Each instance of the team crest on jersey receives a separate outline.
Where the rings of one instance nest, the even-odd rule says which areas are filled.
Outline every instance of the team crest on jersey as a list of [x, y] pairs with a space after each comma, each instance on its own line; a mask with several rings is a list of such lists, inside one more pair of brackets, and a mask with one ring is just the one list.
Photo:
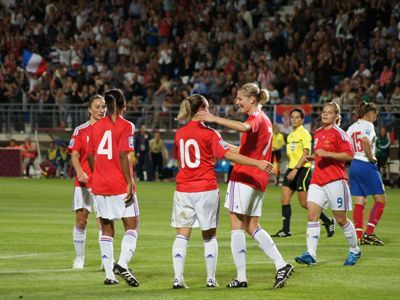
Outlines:
[[71, 149], [73, 146], [75, 141], [73, 137], [70, 141], [69, 146]]
[[226, 150], [230, 148], [229, 147], [227, 143], [225, 141], [221, 140], [219, 142], [222, 147]]
[[371, 130], [369, 129], [368, 128], [365, 132], [365, 134], [369, 136], [371, 134]]
[[129, 142], [129, 146], [130, 148], [134, 148], [134, 141], [133, 136], [129, 136], [128, 140]]

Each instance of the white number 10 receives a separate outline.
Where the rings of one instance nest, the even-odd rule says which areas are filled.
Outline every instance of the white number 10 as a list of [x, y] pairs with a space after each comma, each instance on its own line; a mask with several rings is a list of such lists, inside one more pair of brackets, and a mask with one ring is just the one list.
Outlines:
[[[180, 144], [180, 152], [181, 164], [181, 168], [185, 168], [186, 165], [190, 168], [195, 168], [199, 166], [200, 164], [200, 151], [198, 143], [193, 139], [190, 139], [185, 142], [182, 138], [179, 142]], [[195, 157], [194, 161], [191, 160], [190, 155], [189, 149], [190, 145], [194, 147]]]
[[110, 161], [112, 158], [112, 139], [111, 130], [107, 130], [104, 134], [99, 145], [97, 152], [98, 154], [107, 155], [107, 157]]

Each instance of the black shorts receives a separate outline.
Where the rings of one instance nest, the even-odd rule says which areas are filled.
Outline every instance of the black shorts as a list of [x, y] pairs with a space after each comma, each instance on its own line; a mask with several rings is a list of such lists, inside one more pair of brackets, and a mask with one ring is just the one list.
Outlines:
[[311, 168], [307, 168], [303, 167], [298, 170], [296, 175], [292, 182], [287, 179], [287, 175], [294, 169], [290, 169], [290, 168], [286, 171], [282, 185], [283, 186], [289, 187], [291, 190], [299, 192], [303, 191], [307, 191], [309, 187], [311, 179]]
[[279, 164], [281, 160], [281, 150], [275, 150], [277, 151], [272, 151], [272, 155], [271, 160], [273, 164], [274, 160], [274, 157], [276, 157], [276, 160]]

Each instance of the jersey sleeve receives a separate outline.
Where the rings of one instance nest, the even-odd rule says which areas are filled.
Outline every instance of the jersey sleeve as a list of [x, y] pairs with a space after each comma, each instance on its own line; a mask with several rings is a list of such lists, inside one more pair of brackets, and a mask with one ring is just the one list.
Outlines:
[[353, 157], [354, 157], [354, 151], [347, 134], [343, 133], [345, 134], [338, 134], [337, 136], [338, 152], [344, 152], [348, 154]]
[[132, 124], [130, 124], [126, 126], [125, 125], [119, 142], [118, 148], [120, 152], [129, 152], [134, 151], [134, 125]]
[[259, 123], [258, 118], [256, 118], [256, 117], [252, 115], [253, 116], [251, 116], [244, 122], [247, 123], [251, 126], [251, 130], [252, 132], [256, 132], [258, 131], [260, 126]]
[[74, 151], [74, 150], [79, 152], [82, 148], [82, 140], [81, 138], [82, 136], [83, 135], [78, 132], [77, 134], [72, 136], [69, 143], [68, 149], [67, 149], [69, 153], [73, 153], [71, 152]]
[[95, 124], [94, 124], [91, 129], [88, 133], [88, 138], [87, 151], [88, 155], [95, 155], [95, 148], [93, 136], [93, 127], [97, 125]]
[[371, 124], [367, 124], [362, 130], [361, 134], [361, 138], [366, 137], [367, 137], [370, 143], [372, 143], [373, 137], [375, 136], [375, 132], [372, 122]]
[[304, 150], [305, 149], [311, 150], [312, 139], [311, 135], [308, 131], [304, 130], [302, 135], [301, 138], [301, 142]]
[[213, 155], [218, 159], [222, 159], [226, 153], [227, 151], [228, 153], [229, 148], [228, 144], [224, 141], [220, 135], [215, 132], [213, 132], [212, 139], [212, 147]]

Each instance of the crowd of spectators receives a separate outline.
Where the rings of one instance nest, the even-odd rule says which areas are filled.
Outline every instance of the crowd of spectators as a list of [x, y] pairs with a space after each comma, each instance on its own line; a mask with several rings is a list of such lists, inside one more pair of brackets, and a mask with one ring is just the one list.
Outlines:
[[[270, 91], [272, 104], [282, 103], [287, 104], [337, 102], [343, 107], [355, 105], [362, 100], [384, 105], [384, 122], [390, 131], [395, 124], [393, 104], [400, 111], [400, 2], [388, 0], [363, 0], [332, 1], [326, 0], [300, 1], [300, 5], [294, 9], [294, 15], [279, 15], [275, 10], [288, 1], [244, 0], [213, 1], [209, 0], [135, 0], [91, 1], [18, 0], [1, 2], [9, 4], [0, 13], [0, 103], [56, 104], [60, 111], [60, 121], [69, 122], [66, 104], [86, 104], [91, 95], [113, 87], [122, 89], [128, 101], [128, 118], [140, 123], [143, 105], [153, 112], [152, 127], [160, 127], [162, 115], [171, 111], [190, 93], [197, 92], [206, 95], [219, 114], [233, 118], [241, 117], [232, 104], [237, 87], [246, 82], [258, 81], [260, 85]], [[20, 68], [23, 49], [42, 55], [48, 63], [48, 71], [40, 75], [29, 74]]]

